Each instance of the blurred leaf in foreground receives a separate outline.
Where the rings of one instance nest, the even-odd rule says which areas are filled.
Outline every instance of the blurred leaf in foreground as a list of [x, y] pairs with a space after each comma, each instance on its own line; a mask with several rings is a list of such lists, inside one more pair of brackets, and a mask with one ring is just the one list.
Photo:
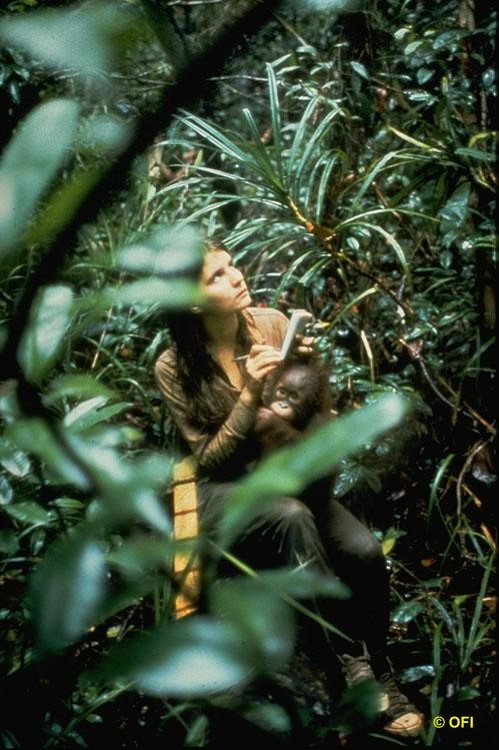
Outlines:
[[84, 120], [82, 124], [83, 135], [79, 130], [74, 147], [80, 156], [85, 152], [92, 166], [86, 165], [75, 169], [69, 178], [57, 185], [47, 198], [46, 202], [25, 234], [24, 241], [28, 244], [46, 243], [55, 234], [70, 223], [79, 207], [86, 197], [96, 186], [110, 166], [112, 157], [124, 149], [128, 142], [131, 132], [130, 128], [116, 118], [102, 116], [98, 118]]
[[42, 652], [59, 650], [77, 640], [93, 623], [104, 597], [106, 580], [106, 570], [105, 553], [101, 544], [88, 534], [76, 532], [54, 544], [36, 570], [31, 581], [29, 593], [30, 608], [34, 616], [37, 638], [37, 646]]
[[347, 689], [342, 696], [340, 701], [337, 706], [333, 717], [333, 721], [335, 728], [344, 734], [348, 735], [367, 727], [379, 716], [380, 694], [378, 685], [374, 680], [365, 680]]
[[74, 485], [78, 488], [88, 490], [89, 486], [88, 479], [81, 467], [66, 453], [59, 440], [44, 420], [38, 418], [20, 418], [6, 428], [6, 438], [21, 449], [35, 456], [45, 464], [46, 475], [49, 481], [53, 480], [57, 483], [65, 483]]
[[12, 501], [14, 496], [14, 492], [12, 486], [8, 480], [0, 474], [0, 505], [7, 505]]
[[102, 675], [107, 679], [112, 678], [132, 683], [134, 687], [150, 695], [181, 698], [206, 696], [243, 686], [259, 674], [271, 672], [283, 668], [291, 657], [295, 639], [295, 624], [289, 605], [263, 581], [254, 579], [239, 579], [235, 581], [220, 583], [213, 594], [212, 603], [213, 615], [200, 615], [170, 624], [166, 623], [153, 632], [133, 637], [115, 649], [107, 663], [102, 665]]
[[326, 12], [337, 13], [359, 11], [363, 5], [363, 0], [287, 0], [286, 4], [290, 5], [295, 11], [309, 12]]
[[40, 294], [32, 308], [28, 327], [22, 338], [19, 349], [19, 358], [27, 379], [31, 382], [38, 382], [50, 371], [70, 324], [73, 300], [73, 292], [68, 286], [62, 285], [45, 287]]
[[69, 155], [71, 146], [76, 134], [79, 117], [80, 105], [73, 101], [60, 98], [40, 105], [32, 110], [21, 124], [5, 151], [0, 166], [0, 258], [10, 253], [22, 236], [30, 220], [41, 197]]
[[289, 609], [279, 595], [259, 579], [240, 578], [235, 580], [221, 583], [212, 589], [212, 608], [225, 620], [230, 620], [237, 628], [248, 649], [252, 654], [252, 660], [255, 667], [260, 672], [279, 670], [291, 656], [295, 637], [294, 622]]
[[129, 46], [139, 26], [140, 18], [130, 8], [127, 12], [116, 3], [88, 2], [67, 9], [46, 9], [32, 12], [26, 15], [18, 14], [7, 17], [0, 25], [0, 36], [9, 44], [22, 49], [36, 59], [53, 68], [68, 68], [87, 73], [108, 68], [112, 65], [115, 55]]
[[157, 278], [144, 278], [116, 287], [107, 287], [95, 300], [99, 310], [104, 310], [113, 305], [133, 306], [142, 309], [149, 308], [153, 306], [160, 309], [181, 309], [194, 304], [198, 304], [202, 301], [198, 286], [196, 283], [183, 279], [173, 279], [165, 280]]
[[403, 398], [395, 394], [390, 394], [361, 409], [335, 420], [317, 430], [307, 439], [296, 445], [273, 454], [261, 464], [260, 468], [246, 478], [230, 496], [220, 526], [220, 545], [227, 548], [246, 525], [261, 512], [263, 502], [269, 502], [280, 496], [296, 496], [312, 482], [329, 474], [342, 459], [363, 447], [379, 435], [399, 423], [406, 411], [407, 405]]
[[149, 695], [182, 698], [209, 695], [246, 683], [253, 674], [252, 653], [236, 628], [231, 622], [221, 622], [210, 616], [202, 615], [163, 626], [153, 632], [128, 639], [112, 653], [110, 658], [102, 667], [103, 676], [131, 682], [138, 689]]
[[146, 237], [130, 244], [123, 248], [118, 259], [119, 266], [131, 272], [145, 273], [161, 277], [188, 275], [197, 279], [202, 261], [202, 252], [203, 244], [199, 234], [192, 226], [178, 228], [174, 227], [160, 227]]
[[115, 395], [113, 391], [103, 383], [89, 375], [81, 374], [76, 375], [70, 374], [60, 376], [52, 382], [49, 393], [44, 396], [44, 403], [50, 405], [65, 397], [77, 397], [87, 399], [99, 396], [109, 399]]

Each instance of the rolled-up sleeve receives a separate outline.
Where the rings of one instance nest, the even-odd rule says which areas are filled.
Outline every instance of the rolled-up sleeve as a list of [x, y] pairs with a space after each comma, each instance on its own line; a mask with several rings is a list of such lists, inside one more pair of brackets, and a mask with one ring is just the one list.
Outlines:
[[[201, 469], [208, 474], [222, 469], [239, 455], [244, 454], [245, 444], [254, 424], [258, 405], [248, 405], [235, 395], [234, 405], [224, 422], [214, 435], [193, 424], [192, 417], [189, 413], [189, 403], [178, 378], [176, 355], [173, 349], [168, 349], [160, 356], [155, 365], [155, 378], [168, 409], [178, 429], [196, 458]], [[255, 343], [265, 343], [277, 348], [281, 346], [289, 321], [282, 313], [274, 309], [264, 308], [250, 308], [243, 313], [251, 340]]]
[[188, 401], [177, 379], [173, 353], [167, 351], [157, 361], [155, 367], [155, 375], [157, 384], [176, 425], [197, 460], [200, 467], [208, 473], [220, 469], [240, 450], [253, 426], [257, 409], [257, 405], [247, 405], [238, 398], [227, 418], [214, 436], [193, 425], [188, 412]]

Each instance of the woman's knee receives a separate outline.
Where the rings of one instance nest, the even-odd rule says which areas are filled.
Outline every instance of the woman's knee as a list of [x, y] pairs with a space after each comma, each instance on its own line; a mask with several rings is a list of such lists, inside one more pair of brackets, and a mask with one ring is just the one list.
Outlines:
[[359, 557], [368, 564], [379, 562], [384, 563], [384, 554], [381, 545], [371, 532], [366, 529], [366, 531], [362, 538], [358, 540], [357, 555]]
[[384, 563], [384, 554], [381, 545], [369, 529], [362, 525], [355, 534], [346, 539], [344, 548], [347, 553], [361, 563], [365, 565], [373, 565]]
[[333, 500], [330, 505], [329, 528], [330, 543], [340, 557], [346, 557], [368, 565], [385, 560], [381, 545], [368, 528], [348, 510], [337, 501]]

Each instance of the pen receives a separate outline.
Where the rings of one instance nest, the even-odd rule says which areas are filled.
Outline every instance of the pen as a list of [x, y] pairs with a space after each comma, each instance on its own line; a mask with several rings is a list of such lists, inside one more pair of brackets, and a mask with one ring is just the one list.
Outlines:
[[234, 358], [233, 362], [242, 361], [248, 359], [249, 355], [242, 355], [244, 356], [241, 356]]

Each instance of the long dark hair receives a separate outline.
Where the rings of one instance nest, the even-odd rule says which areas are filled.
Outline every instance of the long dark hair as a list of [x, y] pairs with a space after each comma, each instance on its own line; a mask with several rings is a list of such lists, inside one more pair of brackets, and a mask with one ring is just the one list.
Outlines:
[[[168, 315], [167, 324], [176, 353], [178, 379], [188, 401], [191, 418], [194, 425], [214, 431], [224, 422], [237, 399], [237, 394], [220, 386], [219, 377], [225, 377], [222, 369], [208, 351], [205, 331], [200, 314], [189, 311]], [[252, 343], [244, 316], [239, 313], [238, 318], [239, 323], [236, 344], [236, 356], [248, 353]], [[212, 238], [205, 243], [206, 252], [213, 251], [223, 251], [230, 252], [221, 241]]]

